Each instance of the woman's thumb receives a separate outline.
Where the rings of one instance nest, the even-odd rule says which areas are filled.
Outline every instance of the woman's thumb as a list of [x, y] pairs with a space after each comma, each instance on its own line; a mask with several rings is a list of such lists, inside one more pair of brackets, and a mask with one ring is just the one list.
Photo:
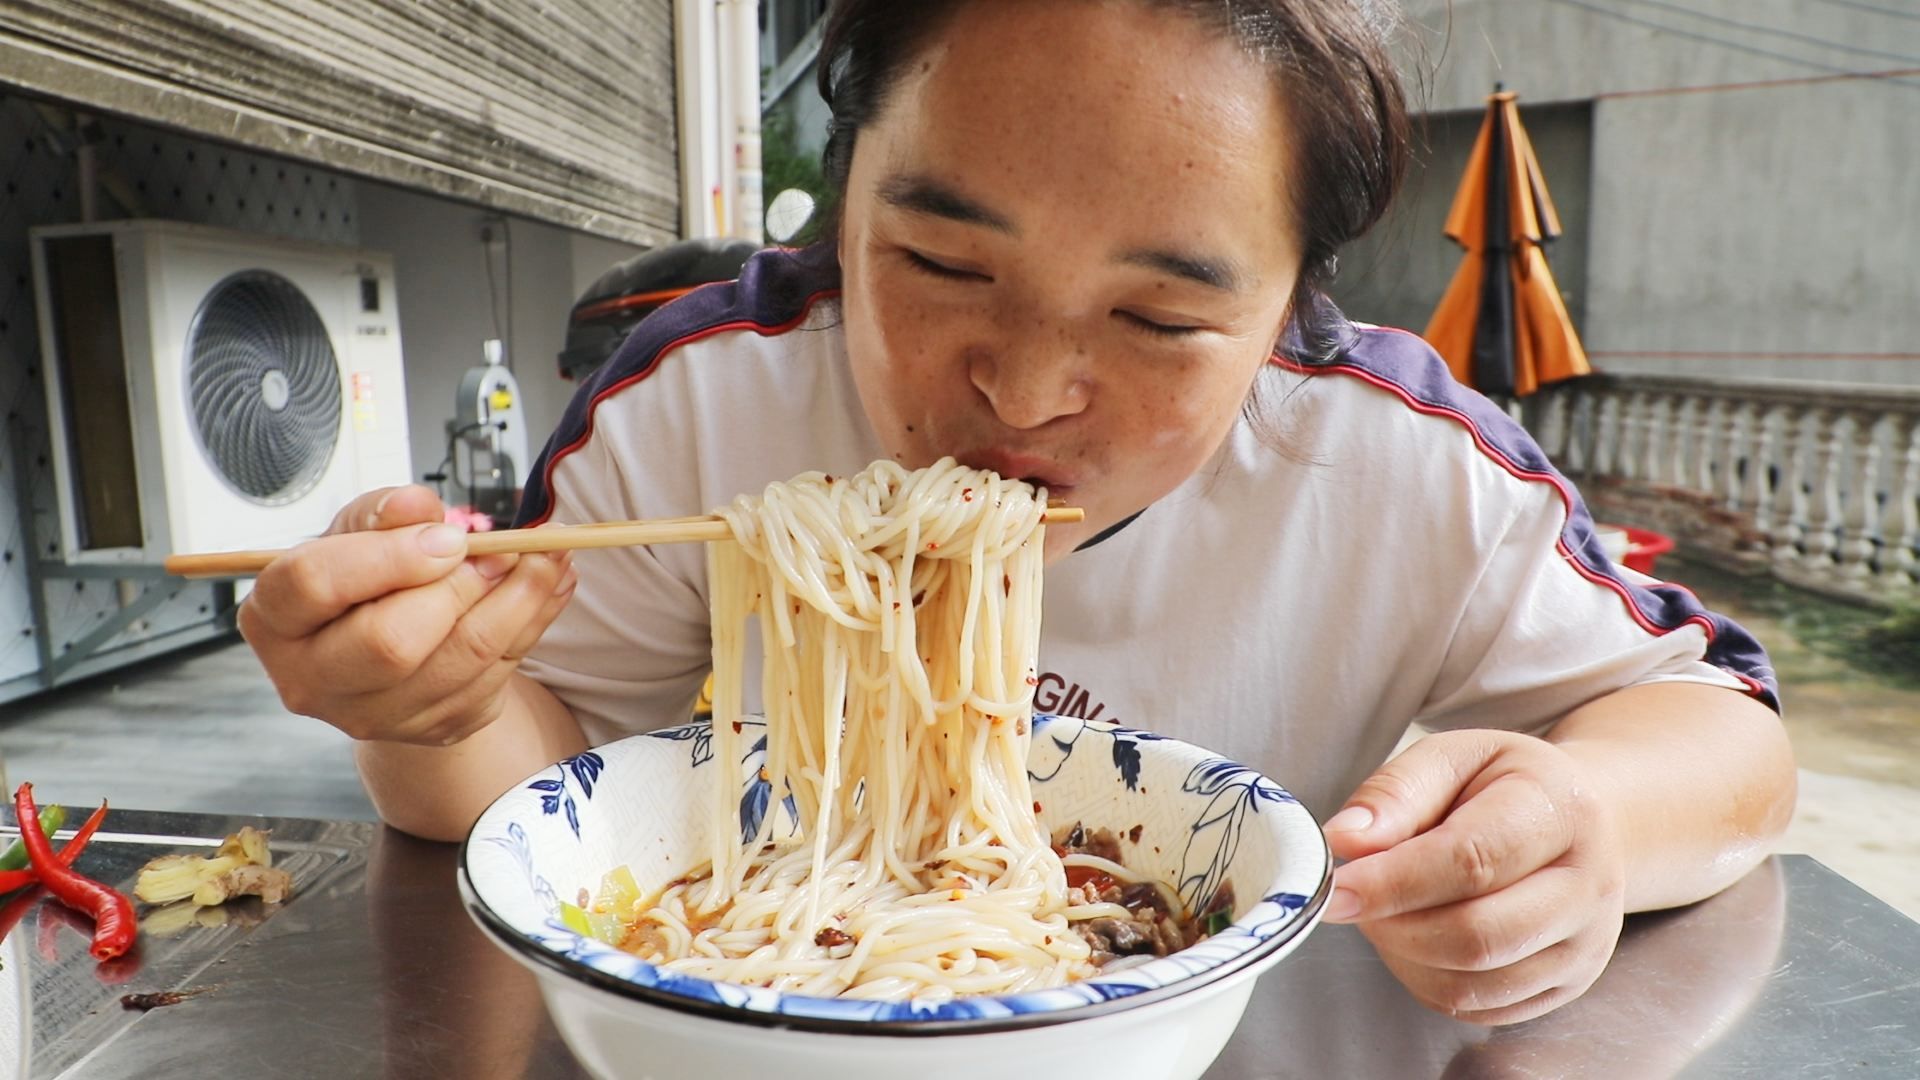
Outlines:
[[1475, 732], [1440, 733], [1421, 739], [1384, 764], [1356, 789], [1341, 808], [1322, 827], [1335, 856], [1348, 861], [1385, 850], [1432, 828], [1446, 818], [1473, 777], [1482, 769], [1494, 747]]

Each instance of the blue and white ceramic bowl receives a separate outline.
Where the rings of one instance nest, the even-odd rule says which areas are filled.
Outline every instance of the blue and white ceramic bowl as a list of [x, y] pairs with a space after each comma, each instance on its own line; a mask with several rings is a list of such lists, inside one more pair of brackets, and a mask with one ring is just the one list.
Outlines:
[[[1318, 919], [1331, 881], [1331, 860], [1317, 823], [1286, 791], [1257, 772], [1190, 744], [1112, 725], [1045, 716], [1036, 718], [1029, 768], [1042, 819], [1050, 831], [1078, 822], [1121, 835], [1125, 865], [1171, 883], [1191, 906], [1230, 883], [1236, 900], [1233, 925], [1186, 951], [1056, 990], [964, 999], [934, 1007], [807, 997], [675, 975], [569, 930], [559, 921], [558, 901], [595, 889], [604, 873], [625, 864], [645, 894], [697, 867], [707, 846], [705, 805], [717, 769], [706, 724], [692, 725], [631, 737], [550, 767], [498, 799], [481, 817], [463, 847], [460, 882], [467, 909], [492, 939], [536, 973], [557, 1028], [586, 1067], [603, 1078], [825, 1080], [1070, 1075], [1167, 1080], [1197, 1077], [1216, 1056], [1242, 1016], [1255, 978], [1298, 945]], [[792, 821], [761, 781], [742, 800], [748, 828], [770, 811], [789, 829]], [[758, 775], [759, 749], [734, 766], [742, 777]]]

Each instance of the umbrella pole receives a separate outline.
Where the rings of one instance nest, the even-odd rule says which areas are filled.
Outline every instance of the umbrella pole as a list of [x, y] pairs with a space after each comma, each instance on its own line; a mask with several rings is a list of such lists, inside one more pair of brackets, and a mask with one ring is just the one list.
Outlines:
[[1488, 397], [1513, 394], [1516, 386], [1518, 358], [1512, 261], [1513, 244], [1508, 167], [1506, 163], [1510, 135], [1505, 129], [1504, 112], [1497, 100], [1490, 105], [1488, 163], [1486, 171], [1482, 295], [1474, 337], [1471, 368], [1475, 388]]

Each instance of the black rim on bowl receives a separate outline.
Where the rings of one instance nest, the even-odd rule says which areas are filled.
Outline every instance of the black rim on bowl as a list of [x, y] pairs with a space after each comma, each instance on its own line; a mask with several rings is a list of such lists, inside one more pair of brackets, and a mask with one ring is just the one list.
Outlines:
[[522, 957], [601, 991], [696, 1016], [766, 1028], [833, 1034], [903, 1037], [929, 1037], [988, 1033], [1035, 1028], [1097, 1017], [1141, 1007], [1199, 990], [1253, 966], [1294, 940], [1312, 924], [1328, 898], [1332, 885], [1331, 852], [1322, 844], [1321, 880], [1313, 895], [1284, 928], [1241, 956], [1156, 988], [1101, 1002], [1012, 1016], [920, 1021], [835, 1019], [747, 1009], [694, 999], [629, 982], [595, 969], [584, 962], [553, 951], [523, 935], [492, 911], [472, 884], [467, 865], [468, 841], [461, 844], [457, 880], [465, 907], [490, 938]]

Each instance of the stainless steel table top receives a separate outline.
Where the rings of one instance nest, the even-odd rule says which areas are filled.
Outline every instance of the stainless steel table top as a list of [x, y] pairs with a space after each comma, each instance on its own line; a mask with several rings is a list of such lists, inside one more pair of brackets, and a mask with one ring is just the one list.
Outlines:
[[[245, 823], [273, 829], [278, 862], [296, 875], [295, 899], [271, 911], [250, 900], [165, 936], [145, 932], [136, 957], [99, 966], [86, 953], [86, 931], [51, 901], [35, 906], [0, 947], [0, 1076], [51, 1078], [353, 1077], [572, 1078], [585, 1076], [549, 1023], [531, 975], [484, 940], [458, 905], [454, 849], [364, 824], [120, 812], [84, 857], [80, 869], [130, 889], [135, 869], [154, 854], [210, 845]], [[1920, 1077], [1920, 926], [1809, 858], [1774, 858], [1722, 895], [1686, 910], [1631, 919], [1619, 952], [1602, 980], [1580, 1001], [1528, 1024], [1493, 1031], [1451, 1021], [1415, 1005], [1351, 927], [1325, 926], [1259, 982], [1246, 1016], [1207, 1080], [1263, 1080], [1288, 1077]], [[122, 994], [201, 990], [178, 1004], [141, 1013], [121, 1006]]]

